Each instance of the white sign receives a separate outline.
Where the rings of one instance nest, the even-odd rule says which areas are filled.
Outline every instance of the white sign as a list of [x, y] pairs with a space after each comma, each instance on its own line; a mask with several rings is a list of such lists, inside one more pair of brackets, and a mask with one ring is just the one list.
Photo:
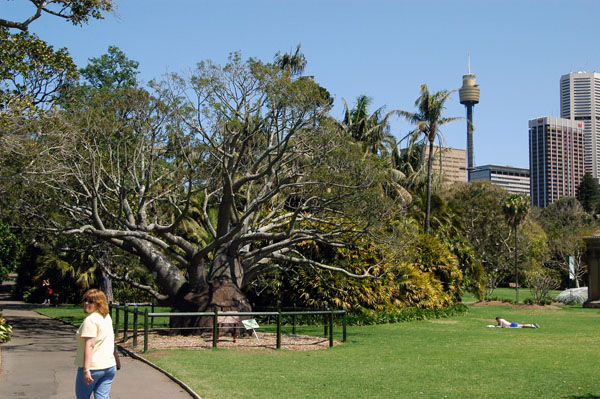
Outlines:
[[573, 256], [569, 256], [569, 277], [571, 280], [575, 280], [575, 271], [574, 258]]
[[251, 319], [247, 320], [242, 320], [242, 322], [244, 326], [247, 330], [259, 328], [259, 326], [255, 319]]

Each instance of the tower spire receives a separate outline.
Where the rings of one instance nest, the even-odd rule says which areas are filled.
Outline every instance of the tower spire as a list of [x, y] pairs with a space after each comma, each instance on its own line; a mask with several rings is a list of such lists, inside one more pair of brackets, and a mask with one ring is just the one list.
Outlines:
[[480, 90], [478, 85], [476, 83], [476, 78], [475, 74], [471, 73], [470, 58], [470, 54], [468, 54], [468, 73], [463, 76], [463, 84], [459, 91], [460, 103], [465, 105], [467, 113], [467, 180], [471, 181], [471, 172], [474, 168], [473, 139], [473, 108], [475, 104], [479, 103]]
[[468, 74], [471, 74], [470, 61], [470, 53], [466, 54], [468, 55]]

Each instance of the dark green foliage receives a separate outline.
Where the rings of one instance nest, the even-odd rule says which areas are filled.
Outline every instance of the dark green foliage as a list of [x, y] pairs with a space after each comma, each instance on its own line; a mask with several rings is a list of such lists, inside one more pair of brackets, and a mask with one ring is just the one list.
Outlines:
[[90, 63], [84, 68], [79, 71], [81, 75], [87, 83], [96, 88], [114, 89], [119, 88], [137, 86], [137, 82], [136, 77], [139, 73], [138, 68], [139, 64], [137, 61], [131, 60], [116, 46], [109, 46], [107, 53], [98, 58], [89, 58]]
[[487, 281], [488, 295], [511, 274], [509, 248], [510, 230], [506, 224], [502, 211], [502, 205], [508, 194], [503, 188], [493, 185], [488, 182], [472, 182], [467, 184], [454, 186], [448, 197], [448, 203], [453, 212], [454, 224], [473, 249], [477, 260], [487, 273]]
[[6, 225], [0, 222], [0, 282], [7, 279], [9, 273], [16, 271], [22, 252], [22, 247], [19, 240], [10, 230]]
[[583, 177], [581, 182], [577, 188], [577, 199], [582, 205], [586, 212], [590, 212], [596, 209], [600, 200], [600, 188], [597, 181], [591, 173], [587, 172]]
[[76, 67], [66, 49], [56, 50], [34, 34], [27, 32], [12, 34], [5, 28], [0, 27], [0, 107], [6, 110], [17, 113], [23, 111], [28, 111], [37, 106], [53, 101], [56, 97], [62, 85], [77, 76]]

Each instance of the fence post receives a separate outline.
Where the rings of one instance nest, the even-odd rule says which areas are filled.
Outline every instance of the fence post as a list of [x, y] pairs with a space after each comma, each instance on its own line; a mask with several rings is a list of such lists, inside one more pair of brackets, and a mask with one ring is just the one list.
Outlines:
[[[155, 305], [153, 301], [151, 304], [151, 312], [154, 313], [155, 311]], [[152, 318], [151, 321], [151, 328], [155, 327], [154, 326], [154, 318]]]
[[213, 348], [217, 348], [218, 334], [218, 311], [217, 307], [214, 307], [213, 324]]
[[[296, 333], [296, 314], [294, 313], [292, 316], [292, 334], [295, 335]], [[297, 312], [296, 311], [296, 305], [294, 302], [293, 307], [293, 312]]]
[[346, 342], [346, 328], [347, 322], [346, 318], [347, 312], [345, 308], [344, 307], [343, 320], [343, 342]]
[[[327, 319], [327, 315], [325, 312], [323, 315], [323, 323], [324, 329], [323, 336], [326, 337], [328, 336]], [[328, 307], [325, 307], [325, 311], [329, 310], [328, 309]]]
[[128, 306], [126, 303], [124, 306], [124, 321], [123, 338], [124, 342], [126, 342], [128, 338], [128, 319], [129, 315]]
[[277, 334], [276, 347], [277, 349], [281, 349], [281, 309], [278, 309], [277, 320]]
[[144, 353], [146, 353], [148, 349], [148, 308], [145, 308], [144, 315]]
[[331, 310], [329, 314], [329, 347], [333, 347], [334, 343], [333, 342], [333, 310]]
[[118, 338], [119, 332], [120, 318], [119, 305], [116, 305], [116, 309], [115, 326], [115, 337]]
[[133, 346], [134, 348], [137, 347], [138, 324], [138, 308], [137, 304], [135, 305], [134, 306], [134, 311], [133, 330]]

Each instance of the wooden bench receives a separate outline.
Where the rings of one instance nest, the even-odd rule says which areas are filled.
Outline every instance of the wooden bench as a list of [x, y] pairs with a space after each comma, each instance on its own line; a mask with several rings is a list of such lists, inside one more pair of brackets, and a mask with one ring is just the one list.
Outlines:
[[237, 334], [237, 330], [243, 327], [240, 316], [217, 316], [217, 341], [219, 341], [220, 331], [220, 327], [229, 327], [233, 328], [233, 342], [236, 343]]

